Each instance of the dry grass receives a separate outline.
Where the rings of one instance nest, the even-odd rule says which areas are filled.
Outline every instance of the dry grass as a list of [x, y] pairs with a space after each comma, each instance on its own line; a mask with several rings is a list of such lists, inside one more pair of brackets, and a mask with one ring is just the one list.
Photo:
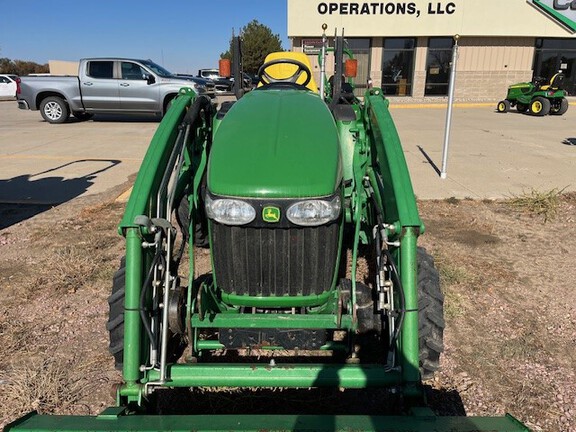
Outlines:
[[81, 212], [80, 217], [72, 219], [66, 219], [59, 224], [59, 228], [56, 232], [52, 224], [38, 226], [31, 232], [30, 237], [38, 247], [51, 251], [44, 258], [32, 287], [43, 286], [49, 288], [51, 292], [58, 294], [76, 292], [83, 287], [95, 282], [110, 281], [118, 263], [117, 259], [120, 255], [123, 239], [116, 233], [116, 228], [121, 216], [123, 208], [121, 204], [113, 202], [84, 208]]
[[71, 245], [54, 250], [54, 262], [52, 266], [52, 276], [51, 281], [55, 291], [60, 292], [64, 291], [69, 292], [75, 292], [85, 284], [90, 281], [95, 273], [99, 263], [92, 255], [83, 249]]
[[[573, 230], [576, 194], [567, 199], [562, 197], [553, 222], [551, 217], [544, 233], [540, 219], [529, 215], [539, 213], [519, 204], [450, 200], [423, 204], [424, 214], [433, 222], [422, 242], [436, 258], [446, 299], [447, 339], [442, 371], [434, 382], [439, 391], [438, 402], [451, 408], [457, 398], [470, 415], [498, 415], [509, 412], [542, 431], [567, 432], [574, 423], [574, 366], [576, 359], [569, 348], [574, 344], [573, 297], [574, 275], [568, 259], [576, 253], [573, 237], [566, 234]], [[109, 393], [110, 385], [117, 377], [106, 349], [106, 299], [110, 280], [122, 251], [122, 239], [115, 233], [122, 209], [116, 204], [105, 204], [84, 209], [81, 218], [69, 218], [50, 224], [31, 224], [21, 237], [30, 243], [17, 250], [16, 243], [4, 245], [17, 253], [2, 263], [7, 296], [14, 304], [0, 313], [0, 345], [8, 355], [0, 370], [0, 422], [14, 419], [31, 409], [62, 414], [84, 414], [89, 403], [91, 415], [114, 403]], [[262, 410], [274, 395], [266, 391], [223, 393], [223, 401], [201, 389], [191, 392], [182, 389], [167, 404], [176, 407], [195, 406], [205, 392], [208, 406], [242, 413], [251, 406]], [[329, 394], [310, 392], [309, 409], [317, 408], [320, 400], [331, 408], [343, 400], [341, 393]], [[210, 268], [208, 251], [196, 249], [197, 270]], [[23, 284], [31, 286], [29, 299], [13, 295]], [[356, 396], [357, 405], [366, 405], [366, 397], [376, 398], [375, 390], [371, 389], [360, 397]], [[17, 271], [13, 263], [30, 262], [30, 275]], [[284, 405], [303, 395], [284, 391]], [[369, 272], [367, 260], [363, 259], [358, 269], [360, 277]], [[569, 262], [554, 280], [549, 280], [562, 261]], [[542, 254], [543, 241], [553, 245]], [[43, 284], [33, 284], [34, 277], [43, 277]], [[40, 359], [38, 353], [50, 353], [50, 358]], [[345, 409], [338, 406], [332, 410], [341, 414]], [[527, 211], [519, 217], [518, 208]], [[190, 393], [190, 402], [182, 397]]]
[[0, 417], [7, 418], [14, 418], [33, 409], [41, 413], [52, 413], [73, 408], [81, 399], [84, 392], [77, 369], [77, 363], [73, 360], [63, 360], [51, 357], [47, 357], [39, 360], [35, 360], [25, 363], [14, 364], [9, 370], [0, 375], [0, 407]]
[[560, 189], [556, 188], [548, 191], [540, 191], [533, 189], [520, 195], [513, 195], [509, 201], [509, 205], [515, 208], [523, 210], [535, 215], [543, 217], [544, 221], [552, 220], [556, 215], [561, 202], [561, 196], [565, 188]]

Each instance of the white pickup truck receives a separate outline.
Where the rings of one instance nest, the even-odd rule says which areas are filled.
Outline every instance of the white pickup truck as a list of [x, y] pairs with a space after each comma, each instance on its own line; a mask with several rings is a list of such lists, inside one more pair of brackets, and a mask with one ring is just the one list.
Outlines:
[[98, 113], [139, 114], [147, 114], [164, 115], [174, 98], [182, 87], [191, 87], [196, 93], [214, 96], [214, 84], [206, 80], [177, 77], [151, 60], [141, 60], [118, 58], [89, 58], [80, 60], [78, 76], [22, 76], [17, 95], [18, 108], [22, 109], [39, 110], [43, 118], [50, 123], [65, 123], [71, 114], [78, 119], [85, 120]]

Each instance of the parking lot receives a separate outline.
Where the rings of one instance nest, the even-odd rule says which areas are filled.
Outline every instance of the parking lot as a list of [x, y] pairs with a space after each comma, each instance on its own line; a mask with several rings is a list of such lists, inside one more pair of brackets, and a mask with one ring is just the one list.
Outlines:
[[[439, 104], [411, 105], [392, 102], [391, 110], [401, 138], [417, 197], [423, 199], [446, 198], [494, 198], [510, 196], [534, 189], [541, 190], [559, 189], [576, 190], [576, 131], [574, 127], [576, 107], [572, 107], [564, 116], [533, 117], [517, 113], [497, 114], [492, 104], [457, 104], [454, 110], [446, 179], [441, 179], [439, 173], [442, 163], [446, 107]], [[80, 196], [99, 193], [124, 183], [137, 171], [159, 121], [152, 117], [95, 116], [93, 120], [85, 122], [71, 121], [65, 124], [53, 125], [44, 122], [38, 112], [18, 110], [14, 101], [0, 101], [0, 203], [55, 205]]]

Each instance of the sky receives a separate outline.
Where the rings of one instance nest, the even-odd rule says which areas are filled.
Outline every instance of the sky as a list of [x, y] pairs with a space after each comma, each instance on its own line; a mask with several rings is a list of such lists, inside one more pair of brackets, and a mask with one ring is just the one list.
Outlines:
[[75, 61], [85, 57], [118, 57], [151, 59], [174, 73], [196, 73], [201, 68], [217, 68], [220, 54], [228, 50], [233, 28], [237, 31], [254, 19], [267, 26], [280, 37], [284, 49], [290, 48], [287, 32], [287, 0], [206, 0], [200, 1], [186, 0], [90, 0], [86, 1], [68, 0], [0, 0], [0, 58], [31, 61], [43, 64], [51, 60]]

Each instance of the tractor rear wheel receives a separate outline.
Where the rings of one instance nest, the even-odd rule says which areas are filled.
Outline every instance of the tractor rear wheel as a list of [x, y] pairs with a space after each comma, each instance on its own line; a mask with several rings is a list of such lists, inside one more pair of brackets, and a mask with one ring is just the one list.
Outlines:
[[500, 113], [505, 113], [509, 111], [510, 107], [510, 102], [507, 100], [503, 100], [499, 102], [497, 106], [497, 111]]
[[530, 103], [529, 108], [531, 114], [535, 116], [544, 116], [548, 114], [550, 110], [551, 105], [549, 100], [540, 96], [535, 97]]
[[440, 288], [440, 283], [439, 274], [435, 266], [433, 257], [424, 250], [426, 249], [418, 247], [417, 251], [418, 273], [418, 297], [419, 341], [419, 359], [421, 375], [424, 380], [433, 378], [435, 371], [439, 368], [440, 360], [440, 356], [444, 349], [443, 340], [443, 332], [445, 327], [445, 323], [443, 314], [444, 298]]
[[567, 99], [566, 98], [562, 98], [559, 103], [556, 104], [551, 106], [550, 113], [552, 115], [563, 115], [568, 110], [569, 104]]
[[[125, 294], [126, 258], [122, 257], [119, 268], [113, 277], [112, 292], [108, 299], [109, 307], [109, 318], [106, 326], [109, 333], [109, 351], [114, 357], [116, 370], [122, 370], [123, 366], [124, 342], [124, 310]], [[167, 361], [170, 363], [176, 362], [184, 351], [186, 344], [182, 335], [176, 334], [169, 330], [168, 352]]]

